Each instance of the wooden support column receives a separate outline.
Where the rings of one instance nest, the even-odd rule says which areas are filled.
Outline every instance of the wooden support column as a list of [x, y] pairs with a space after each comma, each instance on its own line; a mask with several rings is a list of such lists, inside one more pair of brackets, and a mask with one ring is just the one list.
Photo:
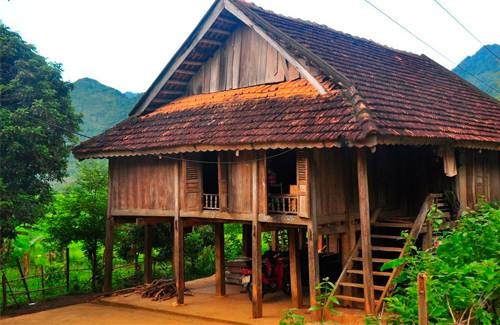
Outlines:
[[365, 312], [369, 314], [373, 314], [375, 310], [375, 303], [373, 283], [372, 260], [371, 234], [370, 225], [370, 218], [369, 195], [368, 183], [367, 164], [366, 151], [363, 149], [358, 149], [357, 154], [357, 171], [359, 203], [361, 238], [363, 273], [364, 292], [365, 304]]
[[467, 176], [466, 161], [466, 157], [465, 153], [462, 148], [459, 152], [458, 174], [455, 181], [456, 193], [458, 199], [460, 203], [460, 207], [459, 216], [467, 206]]
[[184, 280], [184, 232], [183, 221], [180, 217], [180, 169], [179, 164], [177, 161], [175, 165], [174, 188], [174, 199], [175, 203], [174, 208], [174, 228], [173, 226], [174, 234], [174, 250], [173, 254], [175, 278], [177, 291], [177, 304], [180, 305], [184, 304], [184, 289], [185, 285]]
[[278, 240], [277, 231], [272, 231], [271, 234], [271, 250], [276, 252], [277, 250], [278, 252]]
[[110, 293], [112, 290], [112, 282], [113, 260], [113, 239], [114, 225], [114, 221], [112, 216], [108, 214], [106, 221], [106, 235], [105, 239], [104, 262], [104, 278], [103, 289], [104, 293]]
[[153, 278], [152, 269], [152, 244], [151, 229], [151, 225], [145, 223], [144, 228], [144, 281], [147, 285], [147, 283], [151, 283]]
[[291, 295], [291, 304], [293, 308], [302, 308], [302, 292], [301, 269], [301, 264], [300, 253], [298, 249], [298, 229], [288, 229], [289, 260], [290, 273]]
[[220, 223], [216, 223], [214, 226], [215, 238], [215, 269], [216, 291], [216, 296], [225, 296], [225, 269], [224, 246], [224, 224]]
[[258, 220], [258, 162], [254, 161], [252, 165], [252, 314], [253, 318], [258, 318], [262, 317], [262, 263], [261, 240], [261, 225]]
[[308, 194], [309, 195], [308, 200], [310, 209], [309, 212], [310, 219], [307, 228], [308, 263], [309, 283], [310, 306], [316, 305], [316, 285], [320, 282], [319, 267], [318, 244], [317, 212], [317, 196], [316, 179], [318, 172], [315, 162], [315, 159], [310, 159], [309, 169], [308, 171], [310, 181], [308, 185], [309, 189]]

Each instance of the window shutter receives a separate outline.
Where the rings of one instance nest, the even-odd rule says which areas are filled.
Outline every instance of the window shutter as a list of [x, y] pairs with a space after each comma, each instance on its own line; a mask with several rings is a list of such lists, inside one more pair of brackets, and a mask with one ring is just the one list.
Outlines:
[[300, 217], [309, 218], [309, 202], [308, 198], [309, 188], [309, 160], [308, 156], [306, 152], [302, 150], [298, 150], [296, 153], [297, 182], [298, 188], [298, 214]]
[[201, 166], [199, 163], [188, 161], [184, 161], [185, 189], [185, 199], [186, 209], [189, 211], [200, 211], [202, 208], [202, 171]]

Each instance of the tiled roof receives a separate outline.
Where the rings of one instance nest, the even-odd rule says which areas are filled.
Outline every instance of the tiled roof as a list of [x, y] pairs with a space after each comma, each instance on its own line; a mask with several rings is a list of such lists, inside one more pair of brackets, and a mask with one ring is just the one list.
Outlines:
[[[230, 147], [262, 145], [272, 147], [279, 143], [311, 143], [351, 141], [356, 142], [366, 140], [367, 135], [375, 135], [382, 144], [407, 140], [428, 143], [442, 142], [484, 144], [488, 147], [500, 148], [500, 103], [427, 57], [396, 50], [313, 23], [278, 15], [245, 2], [236, 2], [262, 21], [257, 23], [271, 35], [280, 36], [279, 41], [286, 49], [310, 57], [301, 57], [307, 61], [320, 62], [319, 71], [333, 82], [332, 71], [351, 84], [341, 91], [332, 90], [321, 96], [304, 80], [251, 87], [179, 98], [149, 114], [130, 118], [98, 136], [83, 143], [73, 150], [77, 157], [103, 157], [122, 154], [130, 155], [148, 152], [168, 152], [199, 150], [213, 146]], [[322, 65], [332, 69], [328, 72], [321, 69]]]
[[455, 140], [481, 141], [500, 143], [500, 105], [498, 101], [490, 97], [424, 55], [417, 55], [392, 49], [374, 42], [336, 31], [322, 25], [282, 16], [262, 9], [254, 5], [241, 2], [266, 21], [323, 60], [349, 79], [354, 85], [367, 104], [370, 114], [377, 128], [377, 134], [384, 136], [409, 137], [440, 138]]
[[343, 136], [358, 137], [363, 129], [350, 112], [352, 108], [339, 91], [330, 89], [327, 94], [321, 95], [304, 79], [268, 85], [263, 85], [179, 98], [151, 113], [138, 117], [131, 117], [102, 134], [83, 143], [73, 150], [78, 157], [104, 157], [112, 155], [133, 155], [148, 152], [160, 153], [184, 146], [196, 146], [202, 149], [206, 146], [234, 146], [251, 144], [262, 145], [280, 142], [336, 142]]

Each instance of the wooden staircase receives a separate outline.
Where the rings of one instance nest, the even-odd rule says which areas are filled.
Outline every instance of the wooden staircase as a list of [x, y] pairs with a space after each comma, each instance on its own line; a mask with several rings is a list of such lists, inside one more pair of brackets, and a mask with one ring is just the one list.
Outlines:
[[[379, 313], [383, 305], [383, 300], [390, 292], [393, 288], [392, 282], [394, 278], [398, 276], [403, 266], [398, 267], [389, 271], [381, 271], [380, 269], [383, 264], [397, 258], [403, 257], [407, 249], [419, 235], [425, 222], [427, 213], [436, 199], [436, 194], [429, 194], [426, 198], [421, 207], [418, 216], [413, 220], [407, 218], [397, 217], [393, 217], [389, 218], [379, 217], [380, 210], [376, 211], [372, 216], [371, 221], [371, 238], [372, 266], [373, 288], [375, 300], [375, 312]], [[365, 304], [364, 292], [363, 273], [363, 260], [361, 256], [361, 239], [359, 239], [347, 260], [344, 268], [336, 283], [334, 295], [343, 303], [347, 305]], [[401, 231], [406, 231], [410, 234], [405, 241], [401, 236]]]

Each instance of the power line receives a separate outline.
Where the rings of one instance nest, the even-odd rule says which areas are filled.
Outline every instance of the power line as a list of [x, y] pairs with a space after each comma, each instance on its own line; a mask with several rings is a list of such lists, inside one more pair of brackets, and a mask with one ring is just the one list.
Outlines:
[[432, 0], [440, 7], [458, 24], [473, 38], [484, 47], [498, 60], [500, 60], [500, 57], [495, 53], [476, 36], [455, 16], [437, 0]]
[[[254, 159], [245, 160], [237, 161], [229, 161], [221, 162], [221, 164], [229, 165], [233, 165], [247, 163], [256, 162], [264, 160], [269, 160], [286, 154], [293, 151], [295, 149], [287, 149], [287, 150], [280, 152], [276, 154], [260, 158]], [[93, 137], [74, 131], [70, 130], [62, 126], [52, 123], [45, 119], [39, 118], [35, 116], [29, 115], [25, 115], [28, 119], [46, 123], [48, 125], [62, 130], [69, 133], [90, 139]], [[159, 159], [167, 159], [177, 161], [183, 161], [195, 163], [206, 164], [218, 164], [218, 161], [199, 160], [180, 158], [169, 156], [170, 155], [159, 154]], [[131, 151], [140, 154], [145, 154], [141, 152], [133, 149], [128, 149]]]
[[499, 90], [492, 86], [487, 83], [468, 71], [452, 60], [447, 56], [443, 53], [435, 48], [396, 20], [387, 14], [368, 0], [362, 0], [364, 1], [375, 9], [380, 13], [397, 25], [408, 33], [420, 42], [425, 45], [453, 65], [456, 65], [456, 69], [457, 68], [474, 78], [484, 86], [496, 92], [496, 93], [500, 92]]

